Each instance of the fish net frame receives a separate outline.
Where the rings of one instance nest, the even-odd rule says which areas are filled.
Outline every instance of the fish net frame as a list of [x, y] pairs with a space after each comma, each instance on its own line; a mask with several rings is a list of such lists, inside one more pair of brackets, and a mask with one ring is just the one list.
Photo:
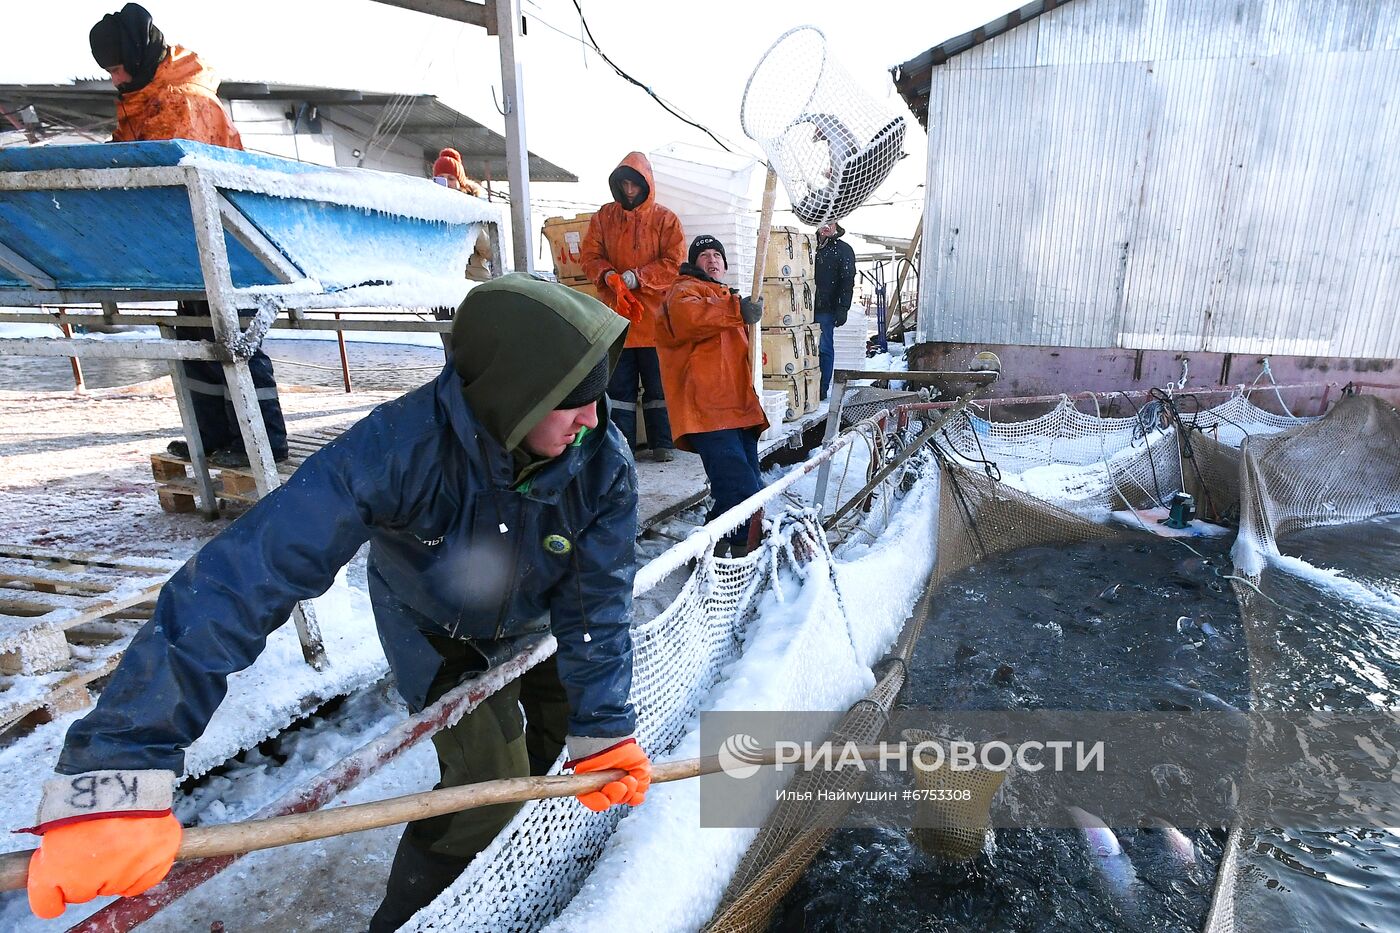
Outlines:
[[787, 31], [770, 45], [746, 82], [740, 113], [742, 131], [762, 147], [769, 165], [782, 182], [797, 217], [803, 223], [815, 228], [849, 215], [873, 194], [903, 155], [906, 120], [873, 100], [831, 55], [823, 31], [806, 24]]

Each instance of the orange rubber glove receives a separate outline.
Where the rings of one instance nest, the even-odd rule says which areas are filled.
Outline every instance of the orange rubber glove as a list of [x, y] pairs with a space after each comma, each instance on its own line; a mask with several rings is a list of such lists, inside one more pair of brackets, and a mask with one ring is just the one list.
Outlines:
[[615, 272], [611, 272], [605, 277], [605, 281], [614, 292], [616, 299], [615, 310], [634, 324], [641, 320], [645, 312], [645, 307], [626, 285], [621, 275]]
[[647, 755], [634, 738], [629, 738], [594, 754], [566, 762], [565, 767], [570, 768], [577, 774], [619, 769], [629, 772], [621, 780], [608, 783], [600, 790], [577, 795], [577, 799], [588, 809], [598, 812], [620, 803], [637, 806], [643, 803], [651, 781], [651, 764]]
[[61, 825], [44, 832], [40, 847], [31, 858], [27, 883], [30, 908], [36, 916], [47, 920], [61, 916], [67, 904], [85, 903], [100, 895], [135, 896], [158, 884], [171, 869], [182, 840], [182, 826], [170, 813], [158, 816], [109, 816]]

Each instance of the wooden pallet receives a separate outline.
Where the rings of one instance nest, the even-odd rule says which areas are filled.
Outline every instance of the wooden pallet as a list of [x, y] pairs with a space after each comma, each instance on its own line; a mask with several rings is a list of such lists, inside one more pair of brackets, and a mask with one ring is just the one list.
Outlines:
[[[197, 486], [190, 461], [164, 452], [150, 454], [152, 472], [157, 484], [157, 493], [162, 509], [168, 512], [192, 512], [197, 510]], [[255, 503], [259, 497], [252, 471], [246, 468], [214, 468], [210, 470], [216, 496], [223, 507], [245, 508]], [[344, 428], [329, 428], [289, 436], [288, 441], [290, 455], [287, 460], [277, 465], [279, 475], [285, 482], [305, 459], [342, 433]]]
[[136, 628], [150, 615], [158, 590], [179, 565], [178, 561], [128, 558], [98, 553], [72, 553], [25, 546], [0, 544], [0, 735], [22, 722], [43, 721], [91, 704], [87, 685], [113, 671]]

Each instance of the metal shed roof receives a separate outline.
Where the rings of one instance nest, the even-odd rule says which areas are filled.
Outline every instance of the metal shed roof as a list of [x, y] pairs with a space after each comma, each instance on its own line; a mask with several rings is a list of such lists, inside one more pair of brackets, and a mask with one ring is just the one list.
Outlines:
[[1034, 0], [1025, 5], [994, 19], [975, 29], [949, 39], [908, 61], [890, 69], [896, 88], [922, 126], [926, 129], [932, 69], [953, 57], [990, 39], [994, 38], [1071, 1], [1069, 0]]
[[[218, 94], [227, 101], [306, 103], [317, 107], [322, 117], [361, 133], [370, 133], [383, 122], [401, 151], [408, 147], [418, 148], [424, 159], [431, 162], [442, 148], [453, 147], [461, 153], [466, 170], [476, 178], [506, 179], [506, 142], [503, 136], [428, 94], [403, 94], [339, 88], [228, 80], [221, 83]], [[115, 90], [105, 81], [76, 81], [72, 84], [0, 85], [0, 110], [16, 113], [32, 105], [39, 119], [38, 134], [54, 130], [69, 132], [74, 128], [106, 138], [114, 127]], [[578, 176], [532, 153], [529, 157], [530, 180], [542, 182], [576, 182]]]

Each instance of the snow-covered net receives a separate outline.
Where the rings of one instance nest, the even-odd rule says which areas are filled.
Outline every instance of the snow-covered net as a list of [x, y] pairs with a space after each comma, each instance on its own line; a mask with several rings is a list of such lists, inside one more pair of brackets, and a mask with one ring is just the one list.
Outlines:
[[1017, 422], [992, 422], [969, 413], [953, 420], [941, 434], [938, 441], [965, 465], [986, 471], [991, 477], [1036, 498], [1089, 517], [1104, 518], [1109, 512], [1126, 508], [1147, 508], [1160, 504], [1181, 488], [1182, 478], [1174, 426], [1161, 427], [1160, 408], [1149, 402], [1134, 417], [1104, 418], [1081, 412], [1070, 399], [1064, 396], [1054, 408], [1039, 417]]
[[[1248, 418], [1254, 412], [1233, 410], [1230, 439], [1242, 445], [1238, 450], [1225, 443], [1195, 434], [1196, 459], [1204, 465], [1211, 494], [1220, 499], [1234, 492], [1240, 529], [1233, 552], [1242, 622], [1252, 645], [1274, 645], [1272, 613], [1260, 610], [1265, 597], [1256, 587], [1269, 559], [1279, 556], [1278, 538], [1309, 527], [1362, 521], [1378, 515], [1400, 513], [1400, 412], [1383, 400], [1370, 396], [1346, 396], [1321, 418], [1289, 419], [1278, 416]], [[1226, 844], [1204, 933], [1233, 933], [1238, 929], [1255, 929], [1273, 918], [1260, 916], [1249, 895], [1262, 880], [1249, 866], [1257, 841], [1254, 834], [1233, 826]], [[1250, 677], [1255, 693], [1273, 677], [1261, 659], [1272, 656], [1268, 650], [1251, 654]]]
[[801, 26], [784, 33], [767, 51], [748, 79], [741, 109], [741, 124], [745, 134], [761, 145], [773, 170], [778, 174], [800, 221], [814, 227], [847, 216], [871, 195], [903, 155], [905, 121], [871, 98], [831, 56], [824, 34], [813, 26]]

